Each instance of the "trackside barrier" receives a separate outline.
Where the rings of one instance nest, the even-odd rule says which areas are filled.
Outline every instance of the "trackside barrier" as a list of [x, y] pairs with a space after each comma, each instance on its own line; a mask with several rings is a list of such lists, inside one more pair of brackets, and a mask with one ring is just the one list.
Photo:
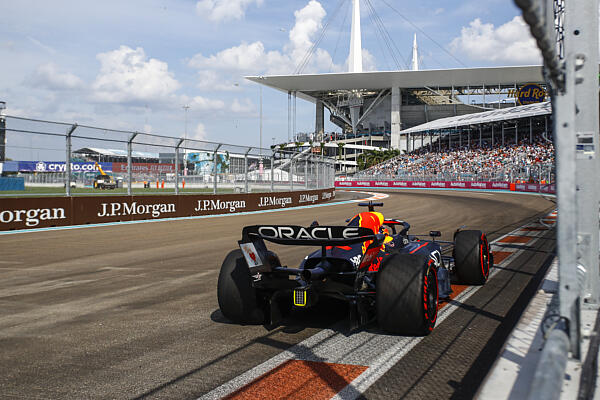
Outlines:
[[9, 198], [0, 198], [0, 231], [104, 223], [113, 222], [230, 214], [245, 212], [288, 208], [322, 203], [335, 198], [335, 190], [331, 188], [317, 190], [265, 193], [210, 195], [188, 195], [182, 196], [174, 195], [122, 196]]
[[474, 182], [452, 181], [375, 181], [361, 180], [353, 181], [345, 180], [335, 182], [335, 188], [418, 188], [441, 189], [467, 189], [490, 190], [508, 190], [522, 192], [549, 193], [554, 194], [556, 190], [555, 184], [545, 185], [547, 184], [517, 184], [506, 182]]

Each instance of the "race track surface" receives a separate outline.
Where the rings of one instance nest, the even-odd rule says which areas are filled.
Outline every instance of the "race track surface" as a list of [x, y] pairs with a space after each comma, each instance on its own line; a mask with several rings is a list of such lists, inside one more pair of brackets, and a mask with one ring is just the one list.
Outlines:
[[[228, 323], [217, 308], [216, 287], [220, 265], [227, 252], [236, 248], [243, 226], [262, 223], [309, 225], [315, 218], [323, 225], [341, 224], [359, 210], [355, 203], [248, 215], [11, 234], [0, 237], [0, 398], [70, 398], [74, 399], [135, 398], [197, 398], [347, 316], [343, 305], [332, 303], [312, 312], [296, 313], [280, 327], [240, 326]], [[461, 225], [486, 231], [492, 240], [554, 209], [554, 203], [540, 196], [499, 193], [401, 191], [390, 193], [382, 210], [386, 216], [405, 219], [412, 225], [411, 234], [426, 233], [432, 229], [443, 231], [443, 239], [452, 240], [452, 233]], [[443, 351], [427, 353], [427, 339], [436, 338], [432, 335], [420, 343], [419, 353], [409, 354], [364, 395], [368, 398], [418, 397], [431, 392], [419, 386], [427, 381], [419, 369], [437, 365], [449, 390], [435, 395], [445, 398], [471, 397], [493, 359], [484, 361], [476, 353], [470, 366], [454, 368], [451, 362], [463, 363], [460, 351], [473, 354], [473, 346], [457, 347], [452, 359], [436, 364]], [[510, 303], [506, 312], [497, 311], [488, 322], [484, 310], [480, 322], [490, 334], [474, 347], [482, 351], [499, 351], [487, 341], [498, 339], [508, 327], [502, 325], [502, 318], [513, 320], [519, 316]], [[452, 324], [453, 315], [433, 332], [440, 337], [452, 338], [451, 331], [474, 321], [470, 316], [490, 301], [483, 294], [474, 297], [473, 309], [462, 309]], [[277, 251], [284, 264], [295, 266], [307, 252], [306, 248], [269, 245]], [[415, 376], [407, 388], [387, 390], [408, 370]], [[523, 276], [530, 278], [537, 274], [547, 257], [532, 261]], [[522, 295], [529, 281], [523, 281], [508, 302], [526, 302]], [[338, 192], [338, 200], [358, 195]], [[544, 252], [551, 253], [554, 247], [551, 243]], [[503, 288], [499, 283], [495, 297]], [[469, 391], [460, 385], [470, 385]]]

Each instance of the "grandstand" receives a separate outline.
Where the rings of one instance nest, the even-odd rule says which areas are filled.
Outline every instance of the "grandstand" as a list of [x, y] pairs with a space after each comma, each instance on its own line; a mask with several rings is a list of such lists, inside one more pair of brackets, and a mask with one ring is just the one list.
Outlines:
[[554, 146], [552, 141], [551, 104], [547, 102], [465, 116], [440, 119], [400, 132], [407, 137], [407, 146], [405, 153], [385, 162], [372, 166], [357, 174], [358, 178], [370, 177], [376, 179], [441, 181], [445, 180], [464, 181], [497, 181], [539, 183], [554, 182]]
[[[300, 98], [315, 104], [315, 131], [303, 137], [311, 137], [314, 142], [341, 143], [347, 150], [342, 161], [338, 159], [338, 171], [350, 168], [356, 171], [358, 156], [369, 149], [361, 146], [412, 150], [409, 135], [401, 134], [405, 130], [443, 118], [464, 116], [494, 110], [510, 109], [516, 106], [515, 96], [521, 88], [529, 84], [534, 84], [543, 89], [544, 95], [546, 88], [541, 66], [524, 66], [427, 70], [419, 70], [416, 37], [413, 46], [412, 70], [401, 70], [401, 65], [394, 71], [363, 72], [360, 30], [360, 11], [356, 1], [353, 10], [349, 71], [344, 73], [310, 74], [301, 74], [302, 68], [313, 54], [308, 52], [304, 62], [293, 75], [266, 76], [250, 76], [245, 78], [288, 94], [288, 144], [303, 140], [295, 131], [296, 99]], [[330, 121], [342, 130], [338, 134], [327, 134], [324, 129], [325, 108], [329, 111]], [[326, 154], [330, 156], [336, 156], [335, 145]]]

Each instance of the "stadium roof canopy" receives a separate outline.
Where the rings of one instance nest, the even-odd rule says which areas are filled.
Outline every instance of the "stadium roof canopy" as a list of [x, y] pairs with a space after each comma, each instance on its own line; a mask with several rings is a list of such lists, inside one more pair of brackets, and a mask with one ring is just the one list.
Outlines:
[[552, 114], [551, 102], [542, 102], [533, 104], [477, 113], [438, 119], [433, 121], [400, 131], [401, 136], [403, 134], [433, 130], [438, 130], [446, 128], [453, 128], [461, 126], [483, 124], [494, 122], [511, 120], [536, 116]]
[[296, 75], [250, 76], [246, 77], [248, 80], [271, 87], [284, 92], [297, 91], [299, 96], [307, 100], [314, 101], [314, 97], [308, 93], [342, 90], [368, 89], [379, 90], [395, 87], [410, 89], [429, 87], [438, 88], [483, 87], [513, 86], [517, 84], [530, 83], [544, 83], [541, 66], [508, 66], [506, 67], [467, 68], [456, 69], [387, 71], [379, 72], [339, 73]]
[[[74, 153], [87, 154], [95, 154], [103, 156], [112, 157], [123, 157], [127, 158], [127, 151], [119, 149], [107, 149], [87, 147], [74, 151]], [[136, 151], [132, 151], [132, 157], [138, 158], [159, 159], [159, 153], [144, 152]]]

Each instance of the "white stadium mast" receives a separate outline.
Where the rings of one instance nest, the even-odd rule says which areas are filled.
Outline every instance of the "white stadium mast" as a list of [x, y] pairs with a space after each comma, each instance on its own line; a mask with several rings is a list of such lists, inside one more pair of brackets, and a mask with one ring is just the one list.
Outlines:
[[[362, 51], [361, 32], [359, 0], [352, 0], [352, 13], [351, 36], [349, 58], [349, 73], [363, 73], [362, 62]], [[344, 104], [349, 107], [352, 131], [355, 135], [360, 116], [360, 111], [364, 101], [363, 100], [360, 91], [354, 90], [348, 95], [347, 100], [342, 102], [343, 103], [338, 102], [338, 105]]]
[[419, 69], [418, 50], [416, 33], [415, 32], [414, 37], [412, 53], [412, 70], [414, 71], [418, 71]]
[[362, 63], [362, 55], [361, 32], [360, 13], [359, 0], [353, 0], [351, 35], [349, 59], [349, 72], [352, 73], [356, 72], [358, 73], [363, 72]]

